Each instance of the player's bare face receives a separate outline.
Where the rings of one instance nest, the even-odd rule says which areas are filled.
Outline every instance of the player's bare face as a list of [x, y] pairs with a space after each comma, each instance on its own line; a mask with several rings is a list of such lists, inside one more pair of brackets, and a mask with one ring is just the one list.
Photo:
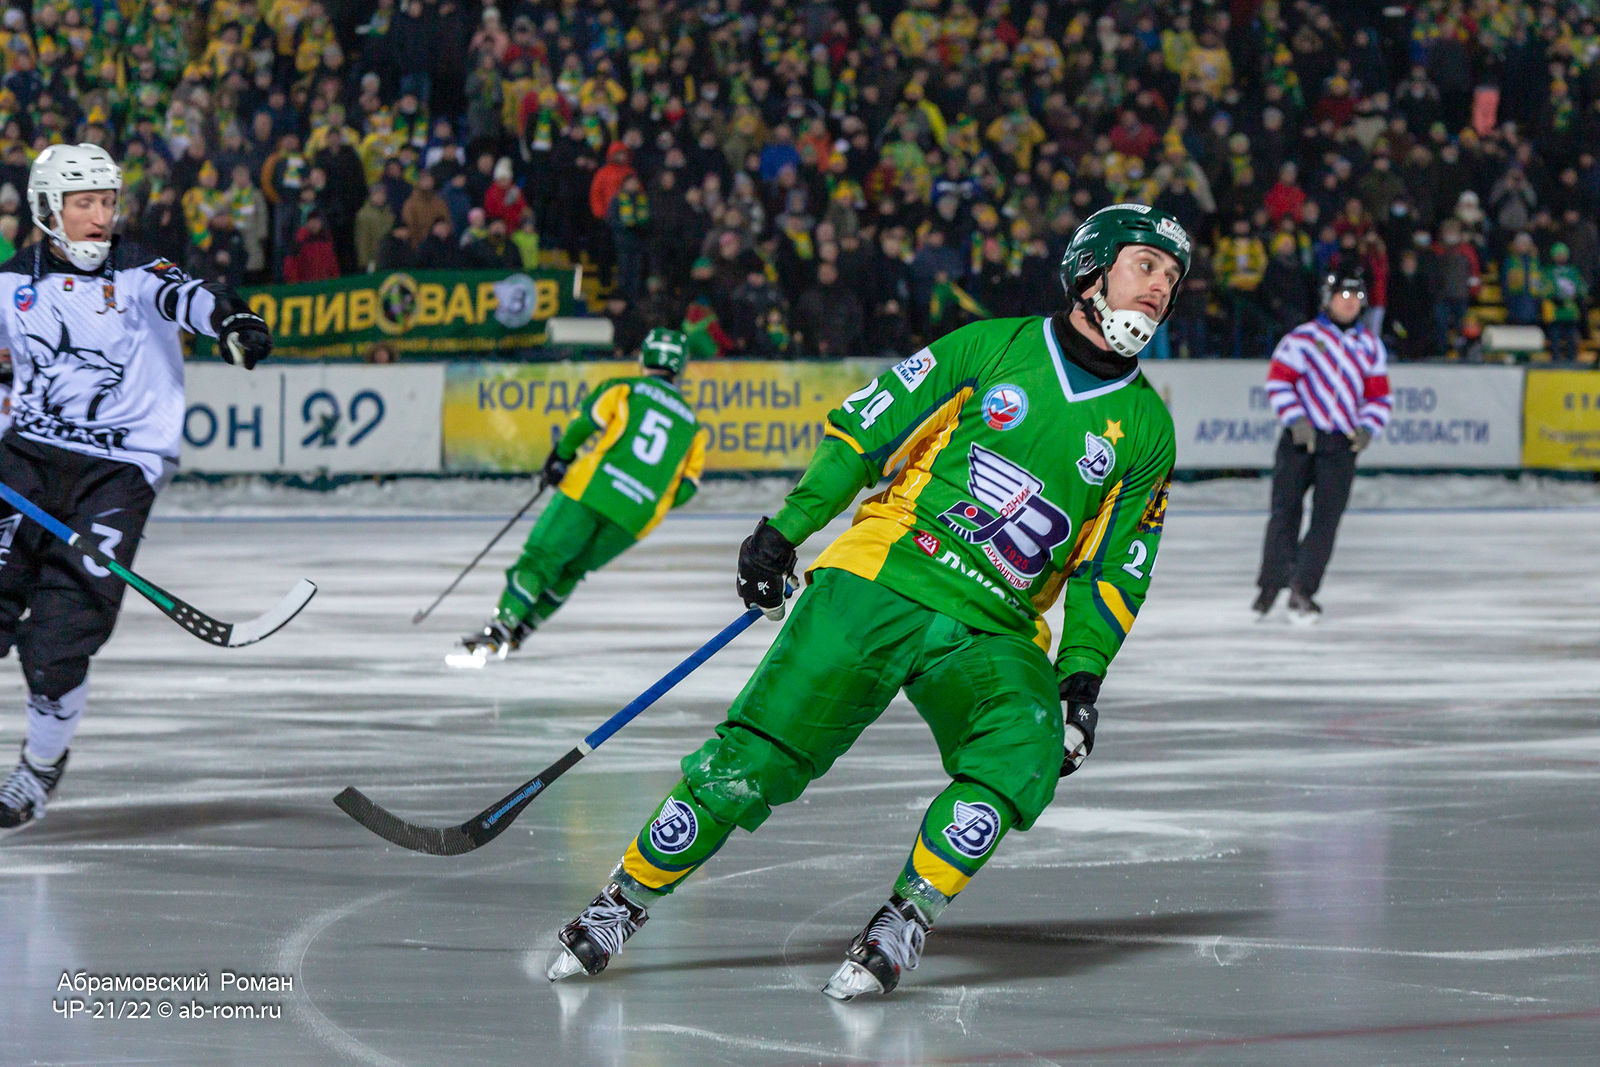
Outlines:
[[1170, 253], [1149, 246], [1131, 245], [1123, 248], [1105, 276], [1106, 300], [1112, 311], [1136, 310], [1159, 322], [1164, 314], [1181, 278], [1181, 265]]
[[60, 214], [61, 228], [69, 241], [109, 241], [116, 211], [117, 193], [112, 190], [94, 190], [68, 193], [64, 196]]
[[1344, 326], [1353, 323], [1360, 314], [1364, 295], [1360, 290], [1346, 289], [1330, 293], [1327, 309], [1329, 316], [1334, 322]]

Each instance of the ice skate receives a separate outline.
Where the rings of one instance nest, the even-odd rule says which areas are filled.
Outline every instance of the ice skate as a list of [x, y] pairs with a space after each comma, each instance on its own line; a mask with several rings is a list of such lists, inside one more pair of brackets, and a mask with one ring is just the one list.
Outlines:
[[496, 617], [489, 620], [480, 631], [466, 635], [461, 639], [458, 650], [446, 655], [447, 666], [464, 669], [480, 669], [492, 660], [503, 660], [513, 651], [517, 649], [533, 628], [525, 622], [512, 622]]
[[626, 898], [617, 884], [613, 882], [602, 891], [589, 906], [558, 933], [560, 947], [552, 954], [545, 973], [550, 981], [557, 981], [581, 972], [591, 976], [599, 974], [623, 945], [648, 919], [647, 910], [634, 904]]
[[44, 816], [47, 801], [54, 793], [63, 775], [69, 753], [65, 752], [54, 764], [38, 765], [28, 758], [25, 745], [19, 762], [0, 788], [0, 829], [14, 829]]
[[821, 990], [826, 995], [839, 1001], [848, 1001], [862, 994], [887, 994], [897, 986], [902, 970], [916, 969], [931, 925], [912, 902], [895, 895], [878, 910], [866, 927], [850, 944], [844, 961]]
[[1288, 606], [1289, 619], [1292, 623], [1303, 625], [1317, 624], [1322, 618], [1322, 608], [1308, 595], [1292, 590]]
[[1252, 606], [1252, 610], [1255, 614], [1257, 621], [1265, 621], [1271, 613], [1281, 590], [1277, 589], [1262, 587]]

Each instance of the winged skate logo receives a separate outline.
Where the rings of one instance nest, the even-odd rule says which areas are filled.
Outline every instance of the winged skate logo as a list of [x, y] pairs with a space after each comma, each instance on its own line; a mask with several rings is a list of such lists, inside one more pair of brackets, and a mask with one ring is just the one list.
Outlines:
[[1085, 433], [1085, 455], [1077, 461], [1077, 466], [1081, 476], [1086, 483], [1093, 485], [1101, 485], [1116, 463], [1116, 453], [1111, 441], [1104, 437], [1091, 433]]
[[73, 443], [92, 444], [104, 448], [120, 447], [128, 432], [126, 428], [91, 429], [89, 425], [97, 421], [104, 404], [120, 395], [126, 366], [101, 350], [74, 346], [69, 328], [58, 312], [53, 309], [60, 331], [55, 343], [38, 334], [26, 333], [32, 373], [26, 388], [19, 394], [15, 418], [18, 429]]
[[983, 856], [993, 845], [998, 837], [1001, 826], [999, 813], [989, 804], [956, 801], [953, 808], [953, 821], [944, 828], [943, 833], [950, 845], [963, 855], [974, 859]]
[[675, 798], [669, 798], [663, 806], [659, 815], [650, 825], [649, 836], [651, 845], [660, 852], [667, 854], [681, 853], [692, 845], [697, 835], [697, 820], [693, 809]]
[[1026, 590], [1045, 569], [1055, 548], [1070, 538], [1072, 524], [1066, 513], [1041, 495], [1043, 483], [1027, 470], [996, 453], [975, 444], [970, 447], [968, 489], [978, 500], [960, 500], [939, 517], [957, 536], [968, 543], [979, 545], [1012, 587]]

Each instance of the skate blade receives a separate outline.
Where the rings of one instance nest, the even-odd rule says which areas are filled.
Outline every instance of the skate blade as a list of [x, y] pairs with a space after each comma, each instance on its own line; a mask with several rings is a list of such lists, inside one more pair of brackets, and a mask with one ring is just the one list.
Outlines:
[[488, 654], [482, 649], [470, 652], [460, 651], [449, 653], [445, 656], [445, 662], [447, 666], [457, 669], [483, 669], [488, 661]]
[[1320, 621], [1320, 616], [1313, 613], [1297, 613], [1291, 612], [1288, 617], [1291, 625], [1298, 626], [1312, 626], [1317, 625]]
[[864, 967], [852, 960], [846, 960], [833, 974], [821, 991], [825, 995], [837, 1001], [849, 1001], [860, 995], [881, 995], [885, 993], [883, 985]]
[[552, 953], [546, 969], [546, 976], [549, 981], [556, 982], [576, 974], [584, 973], [584, 968], [572, 952], [563, 945]]

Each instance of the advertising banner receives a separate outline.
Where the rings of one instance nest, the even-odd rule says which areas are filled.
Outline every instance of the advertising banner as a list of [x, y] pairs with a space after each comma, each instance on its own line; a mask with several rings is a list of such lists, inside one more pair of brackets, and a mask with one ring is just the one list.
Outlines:
[[1600, 373], [1592, 371], [1529, 370], [1527, 374], [1525, 419], [1522, 464], [1530, 469], [1600, 470]]
[[[572, 271], [424, 271], [353, 275], [319, 282], [245, 288], [242, 292], [253, 310], [263, 317], [274, 336], [274, 356], [309, 359], [362, 358], [375, 344], [387, 344], [399, 355], [511, 352], [545, 344], [549, 318], [573, 314]], [[196, 354], [210, 354], [210, 338], [196, 338]]]
[[186, 366], [187, 405], [180, 470], [202, 472], [316, 472], [350, 473], [437, 472], [440, 468], [440, 422], [444, 365], [264, 365], [249, 374], [219, 363]]
[[[1401, 364], [1390, 366], [1393, 412], [1388, 426], [1363, 457], [1362, 466], [1402, 469], [1514, 469], [1521, 465], [1521, 368], [1512, 367], [1473, 367]], [[1270, 468], [1280, 428], [1265, 392], [1267, 361], [1146, 361], [1141, 365], [1172, 411], [1177, 434], [1177, 466], [1181, 470]]]
[[[700, 362], [689, 365], [679, 389], [709, 433], [708, 471], [799, 470], [805, 466], [822, 434], [827, 412], [889, 364], [881, 360], [850, 360], [824, 363], [765, 361]], [[638, 375], [637, 362], [526, 364], [494, 363], [451, 364], [446, 372], [443, 415], [444, 467], [449, 472], [537, 471], [565, 427], [587, 404], [597, 386], [609, 378]]]

